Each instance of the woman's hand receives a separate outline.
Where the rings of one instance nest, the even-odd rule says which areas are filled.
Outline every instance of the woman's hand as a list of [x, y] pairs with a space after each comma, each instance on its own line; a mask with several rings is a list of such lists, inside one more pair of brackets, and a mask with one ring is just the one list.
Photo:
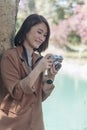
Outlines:
[[61, 67], [57, 69], [56, 68], [54, 62], [49, 70], [48, 68], [48, 77], [52, 79], [54, 79], [56, 74], [57, 74], [59, 70]]
[[53, 62], [52, 58], [49, 58], [53, 55], [51, 54], [47, 54], [46, 56], [42, 58], [38, 64], [38, 68], [41, 72], [45, 72], [44, 71], [52, 68]]
[[51, 76], [55, 76], [57, 74], [58, 70], [55, 69], [55, 64], [52, 64], [51, 68], [48, 70], [48, 75]]

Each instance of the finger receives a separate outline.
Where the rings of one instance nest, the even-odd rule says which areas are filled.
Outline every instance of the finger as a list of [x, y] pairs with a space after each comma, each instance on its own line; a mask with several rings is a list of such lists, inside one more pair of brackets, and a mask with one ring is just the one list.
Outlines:
[[50, 69], [50, 73], [53, 75], [57, 74], [58, 71], [56, 70], [54, 65], [52, 65]]
[[52, 67], [54, 73], [57, 73], [58, 71], [58, 69], [56, 69], [54, 63]]
[[45, 58], [48, 59], [53, 55], [49, 53], [49, 54], [46, 55]]
[[48, 64], [51, 68], [53, 64], [51, 63]]
[[48, 63], [47, 68], [47, 69], [51, 69], [52, 67], [52, 63]]
[[49, 63], [53, 63], [53, 59], [49, 58], [51, 59], [47, 59], [47, 60]]

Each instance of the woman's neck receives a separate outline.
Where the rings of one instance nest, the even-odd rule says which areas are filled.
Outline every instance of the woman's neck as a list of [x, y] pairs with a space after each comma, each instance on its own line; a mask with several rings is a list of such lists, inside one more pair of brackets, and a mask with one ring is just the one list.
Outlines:
[[24, 46], [29, 53], [29, 54], [31, 57], [33, 53], [33, 49], [29, 46], [27, 42], [24, 42]]

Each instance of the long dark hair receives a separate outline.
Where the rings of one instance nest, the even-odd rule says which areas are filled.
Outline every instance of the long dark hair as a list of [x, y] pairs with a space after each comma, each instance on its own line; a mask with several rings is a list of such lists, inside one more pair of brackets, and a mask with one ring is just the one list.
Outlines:
[[41, 53], [41, 52], [46, 50], [48, 46], [50, 33], [50, 28], [48, 23], [46, 19], [41, 15], [36, 14], [32, 14], [26, 18], [23, 23], [21, 27], [17, 33], [14, 39], [15, 46], [22, 46], [26, 37], [26, 35], [34, 25], [41, 23], [45, 23], [45, 24], [47, 27], [47, 33], [46, 40], [42, 43], [38, 49], [33, 49], [36, 50], [40, 53]]

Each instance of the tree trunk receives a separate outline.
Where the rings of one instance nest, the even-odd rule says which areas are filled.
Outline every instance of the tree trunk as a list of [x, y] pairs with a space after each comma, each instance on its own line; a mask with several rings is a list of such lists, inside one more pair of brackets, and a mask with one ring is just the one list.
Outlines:
[[[16, 20], [17, 16], [18, 6], [20, 0], [0, 0], [0, 58], [1, 60], [1, 56], [3, 52], [3, 51], [9, 48], [13, 45], [13, 39], [15, 31]], [[3, 85], [1, 79], [1, 74], [0, 77], [0, 100], [3, 93], [3, 89], [4, 91]]]
[[4, 50], [5, 50], [11, 47], [12, 43], [13, 43], [13, 39], [15, 31], [16, 20], [17, 16], [16, 18], [17, 14], [19, 0], [0, 0], [0, 55], [3, 51]]

